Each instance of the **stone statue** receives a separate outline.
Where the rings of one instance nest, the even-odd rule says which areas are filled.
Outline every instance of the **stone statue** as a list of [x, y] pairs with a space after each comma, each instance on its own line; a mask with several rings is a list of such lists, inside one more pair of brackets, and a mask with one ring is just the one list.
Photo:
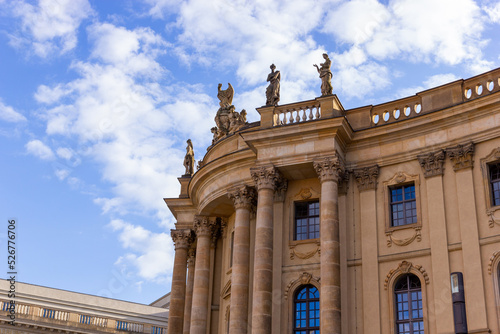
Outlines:
[[195, 161], [194, 156], [194, 152], [192, 143], [190, 139], [187, 140], [186, 154], [184, 159], [185, 175], [193, 176], [194, 172], [194, 163]]
[[322, 95], [321, 96], [331, 95], [332, 93], [332, 87], [331, 82], [332, 74], [330, 69], [331, 65], [331, 61], [329, 58], [327, 53], [323, 53], [323, 57], [325, 60], [325, 62], [320, 64], [319, 68], [317, 64], [312, 65], [316, 67], [320, 77], [322, 81], [321, 87], [321, 91]]
[[278, 103], [280, 99], [280, 71], [275, 71], [276, 67], [273, 63], [270, 67], [271, 71], [268, 76], [267, 80], [269, 83], [269, 85], [266, 90], [266, 106], [276, 106]]
[[224, 90], [221, 90], [222, 85], [220, 82], [218, 85], [218, 92], [217, 97], [219, 98], [220, 102], [220, 104], [219, 102], [221, 108], [228, 108], [232, 105], [232, 101], [234, 93], [234, 89], [230, 83], [228, 83], [228, 89]]
[[212, 146], [219, 140], [228, 135], [232, 134], [242, 128], [246, 123], [246, 111], [242, 109], [241, 113], [235, 111], [235, 107], [231, 104], [233, 99], [234, 91], [232, 85], [228, 83], [228, 90], [221, 90], [222, 84], [218, 84], [218, 92], [217, 96], [220, 101], [220, 107], [214, 119], [217, 126], [210, 129], [213, 134]]

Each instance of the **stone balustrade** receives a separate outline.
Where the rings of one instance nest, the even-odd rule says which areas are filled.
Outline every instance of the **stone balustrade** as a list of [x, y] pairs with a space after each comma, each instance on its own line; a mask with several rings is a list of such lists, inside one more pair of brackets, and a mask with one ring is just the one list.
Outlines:
[[422, 99], [419, 95], [410, 97], [375, 106], [371, 107], [370, 117], [372, 126], [376, 126], [394, 122], [418, 116], [423, 113], [422, 104]]
[[275, 108], [274, 113], [274, 126], [278, 126], [309, 121], [314, 120], [321, 118], [321, 112], [320, 103], [316, 100], [312, 100], [303, 102], [280, 106]]

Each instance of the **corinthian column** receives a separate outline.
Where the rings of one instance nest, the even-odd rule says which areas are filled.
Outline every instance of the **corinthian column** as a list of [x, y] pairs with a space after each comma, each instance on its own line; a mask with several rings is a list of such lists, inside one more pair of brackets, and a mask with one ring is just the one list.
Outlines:
[[210, 269], [210, 249], [212, 236], [216, 233], [217, 226], [215, 218], [195, 216], [194, 228], [196, 233], [197, 239], [196, 255], [195, 274], [193, 292], [191, 315], [191, 319], [190, 334], [205, 334], [207, 326], [209, 293]]
[[256, 228], [255, 245], [254, 268], [253, 302], [252, 306], [252, 334], [269, 334], [272, 330], [272, 298], [273, 254], [273, 213], [274, 191], [281, 184], [287, 182], [282, 177], [278, 170], [271, 166], [263, 167], [250, 168], [251, 175], [256, 184], [258, 192], [258, 198], [256, 218]]
[[195, 261], [195, 257], [196, 251], [192, 247], [188, 252], [188, 270], [186, 292], [184, 318], [183, 334], [189, 334], [190, 332], [191, 312], [193, 291], [194, 281]]
[[320, 238], [321, 248], [320, 269], [321, 277], [320, 300], [320, 329], [322, 333], [337, 334], [341, 334], [341, 302], [340, 279], [340, 254], [339, 231], [338, 204], [338, 183], [343, 170], [341, 161], [337, 153], [333, 156], [319, 159], [314, 161], [313, 165], [319, 177], [321, 184], [320, 215]]
[[187, 252], [192, 240], [192, 230], [171, 230], [171, 235], [175, 245], [175, 254], [172, 281], [170, 305], [168, 333], [182, 333], [183, 328], [185, 300], [186, 284], [187, 258]]
[[231, 190], [228, 195], [233, 201], [235, 208], [235, 223], [233, 247], [233, 258], [230, 308], [229, 331], [232, 334], [246, 334], [248, 326], [248, 308], [249, 286], [250, 241], [250, 209], [255, 203], [257, 195], [254, 188], [245, 185]]

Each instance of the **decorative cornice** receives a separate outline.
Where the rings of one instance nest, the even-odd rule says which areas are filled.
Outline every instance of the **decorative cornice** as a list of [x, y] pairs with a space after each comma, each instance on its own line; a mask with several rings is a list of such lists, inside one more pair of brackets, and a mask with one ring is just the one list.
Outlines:
[[473, 167], [474, 144], [472, 142], [465, 144], [460, 144], [456, 146], [452, 147], [446, 149], [446, 153], [452, 162], [454, 171], [458, 171], [459, 170]]
[[422, 155], [418, 155], [417, 158], [424, 172], [424, 175], [426, 178], [441, 175], [443, 175], [444, 171], [444, 166], [445, 154], [444, 150], [439, 150], [437, 151]]
[[283, 176], [274, 166], [270, 165], [268, 166], [254, 167], [250, 168], [251, 176], [255, 183], [258, 190], [265, 189], [269, 189], [276, 190], [279, 185], [283, 183]]
[[333, 156], [320, 158], [313, 160], [313, 166], [321, 182], [328, 181], [334, 181], [338, 183], [342, 177], [344, 172], [344, 164], [337, 152]]
[[254, 187], [251, 187], [247, 185], [244, 185], [233, 188], [228, 191], [228, 196], [233, 202], [235, 209], [245, 209], [250, 210], [256, 203], [257, 198], [257, 194]]
[[384, 289], [387, 290], [390, 281], [394, 276], [398, 276], [402, 274], [407, 274], [413, 272], [419, 272], [423, 277], [426, 284], [429, 284], [430, 281], [427, 273], [425, 269], [420, 265], [413, 265], [411, 262], [407, 261], [403, 261], [397, 266], [399, 267], [395, 269], [391, 269], [389, 273], [387, 274], [384, 285]]
[[194, 239], [193, 232], [191, 229], [187, 229], [183, 230], [171, 230], [171, 236], [175, 246], [173, 247], [177, 250], [182, 248], [185, 249], [189, 248]]
[[316, 277], [311, 274], [307, 272], [303, 272], [297, 279], [291, 281], [287, 286], [285, 290], [284, 295], [285, 300], [287, 299], [289, 294], [293, 287], [297, 286], [302, 285], [310, 284], [314, 282], [317, 287], [321, 286], [320, 285], [320, 277]]
[[379, 165], [373, 165], [375, 166], [366, 167], [353, 170], [354, 178], [356, 179], [359, 191], [368, 190], [376, 190], [377, 184], [377, 180], [379, 173]]
[[201, 237], [214, 237], [217, 233], [219, 229], [219, 227], [217, 223], [217, 219], [215, 217], [199, 216], [195, 216], [194, 223], [194, 229], [198, 238]]

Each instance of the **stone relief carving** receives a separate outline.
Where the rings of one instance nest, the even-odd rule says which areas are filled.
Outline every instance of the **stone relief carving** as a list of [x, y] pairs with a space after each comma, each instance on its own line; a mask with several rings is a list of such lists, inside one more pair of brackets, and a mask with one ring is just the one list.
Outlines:
[[332, 93], [332, 87], [331, 82], [332, 74], [330, 69], [331, 65], [331, 61], [327, 53], [323, 53], [323, 57], [325, 61], [324, 63], [320, 63], [319, 67], [315, 64], [312, 66], [316, 67], [322, 82], [321, 87], [321, 96], [325, 96], [333, 94]]
[[487, 216], [489, 217], [488, 224], [490, 228], [492, 228], [496, 225], [494, 224], [500, 225], [500, 218], [497, 218], [494, 213], [500, 209], [487, 209], [486, 212]]
[[194, 152], [192, 143], [190, 139], [187, 140], [186, 154], [184, 160], [185, 174], [183, 175], [188, 176], [192, 176], [194, 173], [194, 163], [195, 161], [194, 156]]
[[174, 243], [174, 247], [175, 249], [182, 248], [189, 248], [194, 239], [193, 231], [191, 229], [187, 229], [185, 230], [171, 230], [171, 236]]
[[270, 67], [271, 71], [268, 76], [266, 80], [270, 83], [266, 90], [266, 106], [277, 106], [278, 103], [280, 99], [280, 81], [281, 77], [280, 75], [280, 71], [275, 71], [276, 67], [273, 63]]
[[415, 265], [408, 261], [402, 261], [396, 269], [391, 269], [387, 275], [385, 281], [384, 285], [384, 289], [387, 290], [389, 282], [395, 275], [412, 273], [412, 271], [416, 271], [420, 272], [423, 277], [426, 284], [429, 284], [429, 278], [427, 273], [425, 269], [420, 265]]
[[276, 190], [280, 187], [283, 187], [283, 184], [287, 181], [283, 177], [281, 173], [273, 166], [262, 166], [260, 167], [252, 167], [250, 170], [251, 176], [255, 183], [258, 190], [265, 188]]
[[495, 261], [500, 255], [500, 250], [496, 250], [492, 255], [489, 260], [488, 269], [488, 273], [491, 275], [493, 272], [493, 265]]
[[377, 180], [379, 173], [379, 168], [378, 164], [373, 166], [356, 169], [353, 170], [354, 177], [357, 182], [358, 188], [360, 191], [367, 190], [375, 190], [377, 186]]
[[257, 199], [257, 194], [254, 187], [251, 187], [247, 185], [237, 187], [233, 188], [228, 191], [228, 196], [233, 202], [233, 204], [236, 209], [241, 208], [251, 209], [251, 207], [256, 205]]
[[300, 259], [308, 259], [313, 257], [316, 253], [321, 254], [321, 250], [320, 243], [318, 240], [316, 243], [316, 248], [308, 252], [300, 252], [295, 248], [300, 247], [300, 244], [293, 244], [289, 246], [290, 248], [290, 258], [292, 261], [296, 257]]
[[417, 158], [424, 172], [425, 178], [439, 175], [443, 175], [444, 171], [445, 150], [439, 150], [437, 151], [422, 155], [418, 155]]
[[304, 273], [300, 274], [298, 278], [290, 282], [287, 286], [285, 290], [284, 295], [285, 300], [287, 299], [291, 289], [296, 286], [300, 285], [304, 285], [312, 283], [316, 283], [315, 285], [319, 287], [320, 283], [320, 277], [313, 276], [313, 275], [307, 272], [302, 272]]
[[454, 147], [446, 148], [446, 153], [452, 162], [454, 171], [457, 171], [461, 169], [469, 168], [473, 167], [474, 144], [472, 142], [465, 144], [460, 144]]
[[413, 226], [414, 232], [414, 233], [411, 237], [400, 239], [395, 238], [392, 234], [396, 231], [389, 230], [391, 231], [386, 231], [387, 243], [387, 247], [391, 247], [393, 243], [398, 246], [406, 246], [410, 244], [414, 241], [420, 242], [421, 240], [421, 226], [415, 226], [414, 228]]
[[232, 134], [242, 128], [247, 123], [246, 118], [246, 111], [244, 109], [240, 112], [235, 111], [235, 107], [232, 103], [234, 92], [232, 85], [228, 83], [229, 88], [225, 90], [221, 90], [222, 84], [218, 84], [218, 92], [217, 96], [220, 100], [219, 104], [220, 106], [215, 117], [216, 127], [212, 127], [211, 130], [213, 137], [212, 144], [215, 144], [219, 140], [228, 135]]
[[330, 157], [326, 157], [313, 160], [313, 166], [321, 182], [331, 180], [336, 181], [337, 183], [341, 180], [345, 170], [343, 162], [338, 153]]

